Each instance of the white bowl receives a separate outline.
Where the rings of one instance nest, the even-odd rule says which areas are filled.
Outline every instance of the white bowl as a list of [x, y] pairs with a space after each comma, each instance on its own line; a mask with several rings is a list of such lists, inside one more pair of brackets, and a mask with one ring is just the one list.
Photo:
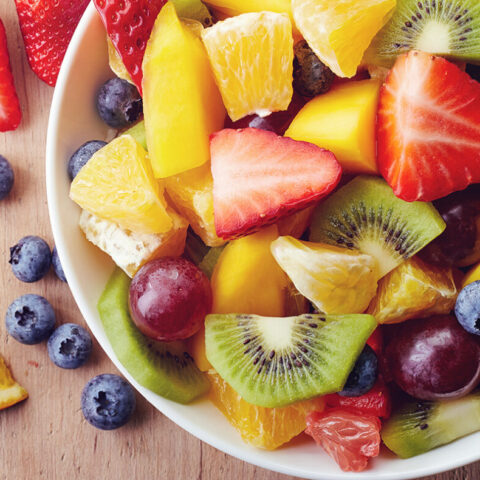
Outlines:
[[218, 410], [208, 400], [202, 400], [186, 406], [174, 403], [159, 396], [140, 386], [119, 363], [105, 334], [96, 307], [98, 299], [113, 268], [113, 264], [108, 257], [87, 241], [78, 227], [79, 209], [68, 197], [70, 183], [66, 167], [68, 158], [83, 142], [94, 139], [110, 139], [111, 132], [100, 120], [95, 109], [95, 94], [102, 83], [113, 76], [109, 68], [104, 28], [91, 2], [77, 29], [65, 57], [54, 95], [49, 122], [47, 144], [47, 188], [50, 217], [56, 245], [70, 288], [79, 307], [91, 330], [111, 360], [143, 396], [155, 407], [185, 430], [220, 450], [252, 464], [282, 473], [310, 479], [337, 480], [346, 479], [395, 480], [415, 478], [448, 470], [480, 459], [480, 432], [412, 459], [401, 460], [386, 452], [371, 462], [371, 468], [362, 473], [344, 473], [314, 442], [304, 438], [276, 451], [267, 451], [256, 449], [245, 444], [239, 435]]

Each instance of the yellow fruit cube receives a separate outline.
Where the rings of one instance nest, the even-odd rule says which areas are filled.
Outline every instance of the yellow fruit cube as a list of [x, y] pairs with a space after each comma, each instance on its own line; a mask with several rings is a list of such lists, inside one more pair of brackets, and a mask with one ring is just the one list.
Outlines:
[[121, 58], [112, 42], [107, 35], [107, 43], [109, 62], [110, 69], [120, 78], [128, 81], [128, 82], [133, 84], [131, 77], [126, 68]]
[[285, 135], [296, 140], [306, 141], [317, 145], [333, 152], [346, 173], [359, 173], [378, 174], [376, 158], [376, 115], [381, 82], [374, 80], [355, 81], [348, 82], [333, 88], [327, 93], [314, 98], [303, 107], [292, 122]]
[[436, 314], [448, 314], [454, 306], [457, 295], [457, 290], [451, 268], [442, 268], [427, 264], [415, 256], [403, 263], [380, 280], [377, 294], [368, 308], [367, 313], [373, 315], [380, 324], [396, 323], [415, 318], [424, 318]]
[[0, 410], [5, 409], [27, 398], [28, 394], [26, 390], [14, 380], [9, 369], [6, 365], [1, 355], [0, 357]]
[[157, 178], [164, 178], [202, 165], [209, 160], [209, 135], [223, 127], [225, 112], [220, 94], [214, 80], [207, 54], [200, 38], [192, 31], [181, 23], [171, 2], [167, 2], [158, 15], [143, 59], [143, 76], [144, 113], [147, 144], [154, 173]]
[[474, 282], [480, 280], [480, 263], [479, 263], [468, 271], [464, 279], [463, 278], [462, 288], [469, 284]]
[[130, 135], [122, 135], [97, 151], [77, 175], [71, 184], [70, 197], [85, 210], [99, 217], [119, 224], [122, 228], [137, 233], [163, 233], [169, 231], [172, 226], [172, 220], [166, 209], [167, 205], [163, 196], [163, 187], [155, 180], [147, 153], [139, 143]]

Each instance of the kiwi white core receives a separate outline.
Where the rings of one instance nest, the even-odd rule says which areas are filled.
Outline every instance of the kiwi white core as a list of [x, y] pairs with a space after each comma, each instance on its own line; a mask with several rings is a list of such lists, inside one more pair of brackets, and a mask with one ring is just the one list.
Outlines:
[[375, 238], [364, 237], [358, 240], [358, 249], [363, 253], [368, 254], [377, 259], [379, 270], [379, 279], [398, 266], [400, 262], [398, 256], [392, 255], [392, 250], [388, 248], [385, 244], [381, 243]]
[[263, 317], [261, 322], [257, 322], [257, 328], [261, 333], [264, 341], [265, 349], [271, 349], [280, 350], [291, 347], [292, 337], [292, 330], [295, 323], [295, 317], [278, 318], [276, 317]]
[[430, 20], [425, 24], [421, 33], [417, 40], [416, 45], [417, 49], [425, 52], [440, 53], [447, 54], [451, 52], [451, 36], [452, 34], [449, 25], [436, 20]]

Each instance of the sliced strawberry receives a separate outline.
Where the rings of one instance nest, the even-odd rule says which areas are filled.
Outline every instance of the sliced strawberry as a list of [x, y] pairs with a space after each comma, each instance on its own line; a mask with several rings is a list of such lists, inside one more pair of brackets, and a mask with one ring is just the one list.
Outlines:
[[384, 381], [380, 377], [371, 390], [365, 394], [357, 397], [346, 397], [336, 394], [327, 395], [325, 398], [327, 405], [331, 407], [339, 407], [353, 411], [362, 414], [372, 415], [377, 417], [388, 418], [391, 413], [391, 399], [390, 392]]
[[19, 102], [15, 88], [14, 81], [11, 69], [9, 55], [7, 47], [7, 41], [5, 27], [0, 19], [0, 132], [3, 132], [16, 129], [20, 123], [21, 119], [21, 112]]
[[380, 434], [381, 422], [375, 416], [361, 415], [343, 409], [328, 409], [322, 412], [312, 412], [306, 417], [307, 428], [305, 432], [314, 438], [317, 444], [323, 447], [328, 454], [335, 460], [343, 471], [351, 471], [358, 472], [363, 470], [367, 467], [369, 458], [378, 456], [380, 447]]
[[154, 25], [157, 15], [167, 0], [94, 0], [95, 5], [100, 14], [108, 34], [138, 90], [142, 94], [142, 80], [143, 76], [142, 63], [147, 43]]
[[39, 78], [51, 86], [55, 85], [66, 50], [77, 25], [90, 0], [15, 0], [19, 20], [29, 63], [32, 69]]
[[286, 137], [280, 137], [269, 131], [252, 128], [237, 130], [225, 129], [211, 136], [211, 158], [212, 166], [215, 227], [218, 235], [225, 239], [231, 239], [251, 232], [265, 225], [273, 223], [279, 218], [295, 212], [313, 204], [333, 190], [338, 183], [341, 175], [341, 168], [332, 153], [309, 143], [296, 141]]
[[381, 173], [399, 198], [409, 201], [421, 200], [431, 201], [465, 188], [472, 183], [480, 182], [480, 85], [455, 65], [440, 57], [417, 51], [412, 51], [399, 57], [381, 89], [377, 124], [378, 144], [378, 162]]

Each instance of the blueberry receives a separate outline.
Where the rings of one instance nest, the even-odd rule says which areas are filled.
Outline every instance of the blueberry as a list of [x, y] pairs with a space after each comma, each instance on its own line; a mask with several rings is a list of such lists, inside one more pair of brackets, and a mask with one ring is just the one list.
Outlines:
[[49, 269], [51, 264], [51, 252], [47, 243], [41, 238], [37, 236], [25, 236], [16, 245], [10, 248], [10, 258], [9, 262], [15, 276], [20, 280], [27, 283], [36, 282], [45, 276]]
[[53, 363], [59, 367], [67, 369], [75, 369], [83, 365], [87, 360], [90, 355], [92, 348], [92, 341], [88, 332], [82, 326], [71, 323], [67, 323], [60, 326], [52, 333], [48, 340], [48, 353]]
[[14, 174], [10, 164], [4, 157], [0, 155], [0, 200], [6, 197], [10, 192], [13, 186], [14, 180]]
[[27, 294], [18, 298], [12, 302], [7, 311], [5, 320], [8, 333], [14, 338], [21, 343], [31, 345], [39, 343], [48, 338], [54, 329], [55, 323], [55, 313], [50, 303], [44, 298], [38, 295], [32, 294]]
[[143, 105], [142, 100], [136, 87], [125, 80], [118, 78], [114, 78], [103, 84], [98, 93], [97, 98], [97, 109], [102, 120], [108, 125], [114, 128], [123, 128], [132, 124], [138, 120], [143, 110]]
[[126, 381], [117, 375], [109, 374], [103, 374], [93, 378], [87, 383], [82, 392], [81, 399], [81, 406], [85, 419], [95, 427], [104, 430], [110, 430], [118, 428], [126, 424], [133, 412], [135, 407], [135, 397], [133, 389]]
[[52, 254], [52, 258], [51, 262], [56, 275], [61, 281], [66, 282], [67, 282], [64, 271], [59, 258], [58, 253], [58, 252], [55, 245]]
[[463, 328], [468, 332], [476, 335], [480, 335], [480, 279], [464, 287], [459, 294], [456, 301], [455, 310], [455, 314], [457, 319]]
[[304, 40], [295, 45], [294, 50], [295, 55], [293, 65], [293, 87], [301, 96], [312, 97], [329, 91], [335, 77], [334, 73], [324, 64], [320, 60]]
[[85, 143], [76, 150], [70, 158], [69, 160], [67, 169], [70, 179], [73, 180], [81, 169], [90, 159], [93, 155], [95, 153], [106, 145], [108, 144], [103, 141], [97, 140], [93, 140]]
[[343, 390], [338, 394], [347, 397], [355, 397], [360, 396], [368, 392], [372, 388], [376, 381], [378, 372], [378, 362], [376, 354], [370, 346], [366, 345], [356, 362], [354, 367], [349, 376]]

